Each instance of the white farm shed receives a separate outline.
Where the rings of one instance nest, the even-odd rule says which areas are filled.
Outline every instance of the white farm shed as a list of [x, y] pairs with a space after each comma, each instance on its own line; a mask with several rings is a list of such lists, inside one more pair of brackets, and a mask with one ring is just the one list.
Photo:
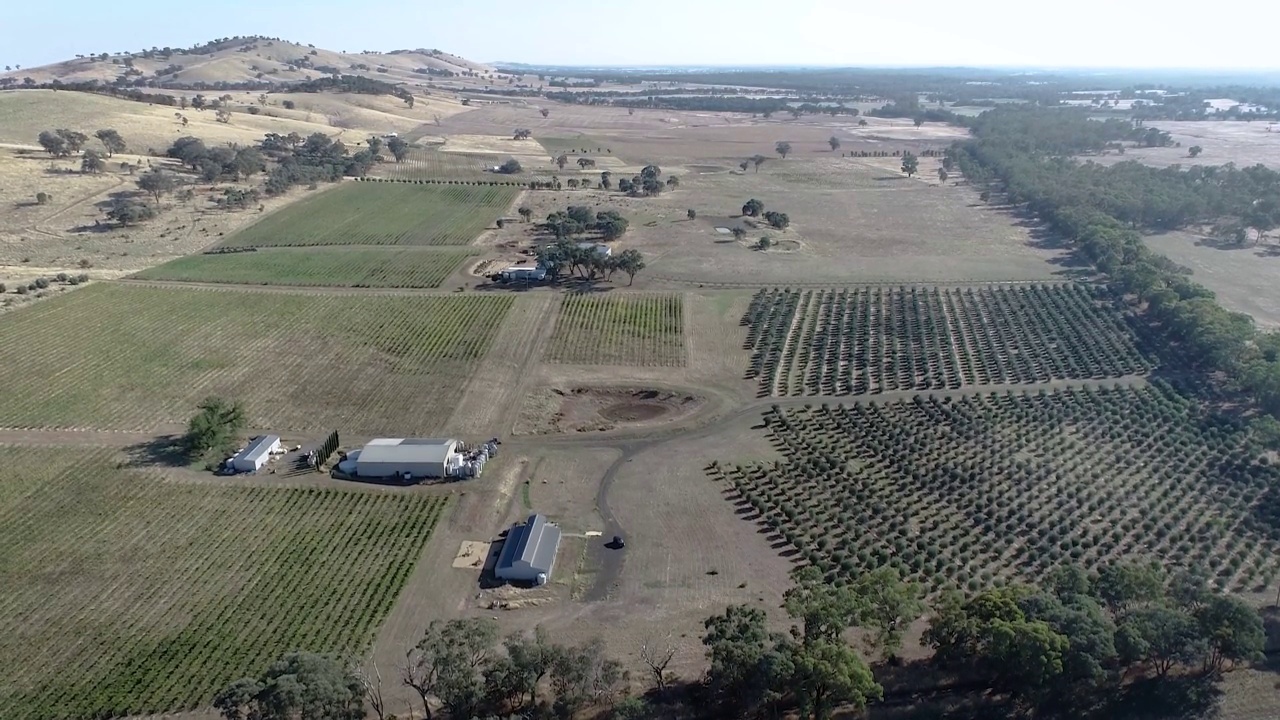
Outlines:
[[553, 569], [562, 531], [555, 525], [551, 524], [544, 515], [534, 514], [523, 524], [516, 525], [510, 530], [502, 548], [495, 570], [495, 576], [501, 579], [534, 582], [542, 585], [548, 580]]
[[424, 478], [442, 478], [451, 476], [464, 459], [458, 451], [459, 440], [447, 438], [424, 438], [420, 439], [384, 438], [369, 441], [354, 457], [357, 477], [373, 478], [409, 477], [413, 479]]
[[238, 472], [253, 472], [258, 470], [266, 464], [272, 453], [280, 449], [280, 438], [274, 434], [257, 437], [231, 459], [231, 468]]
[[593, 250], [598, 254], [605, 257], [610, 257], [612, 254], [612, 248], [606, 244], [587, 242], [580, 242], [576, 244], [579, 249]]

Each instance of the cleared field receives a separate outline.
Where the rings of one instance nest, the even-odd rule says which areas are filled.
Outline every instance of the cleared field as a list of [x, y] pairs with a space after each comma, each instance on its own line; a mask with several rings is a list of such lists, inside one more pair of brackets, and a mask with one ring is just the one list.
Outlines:
[[1022, 395], [1004, 394], [813, 408], [772, 410], [765, 416], [770, 438], [786, 457], [785, 461], [710, 468], [713, 477], [730, 483], [758, 520], [835, 579], [889, 564], [934, 588], [953, 580], [973, 590], [1000, 579], [1042, 577], [1047, 569], [1069, 561], [1092, 567], [1113, 556], [1149, 557], [1169, 566], [1205, 566], [1223, 588], [1256, 591], [1270, 585], [1278, 572], [1280, 517], [1275, 489], [1280, 468], [1255, 462], [1246, 436], [1227, 421], [1209, 418], [1166, 385], [1142, 389], [1078, 390]]
[[519, 181], [519, 176], [510, 177], [486, 172], [495, 165], [499, 165], [507, 159], [490, 154], [451, 152], [443, 152], [435, 148], [412, 147], [406, 159], [398, 163], [387, 162], [379, 166], [376, 175], [401, 180], [420, 180], [459, 179], [470, 180]]
[[417, 248], [326, 248], [276, 248], [250, 252], [207, 254], [188, 256], [142, 272], [135, 276], [141, 279], [239, 284], [389, 288], [435, 288], [475, 252], [471, 251]]
[[1245, 246], [1226, 244], [1212, 238], [1185, 231], [1180, 231], [1148, 236], [1143, 239], [1151, 249], [1192, 270], [1194, 281], [1211, 289], [1217, 296], [1218, 301], [1230, 310], [1249, 314], [1261, 326], [1271, 329], [1280, 328], [1280, 290], [1274, 280], [1280, 265], [1280, 247], [1270, 243]]
[[509, 297], [384, 296], [180, 289], [98, 284], [0, 318], [0, 384], [7, 388], [5, 402], [0, 404], [0, 427], [84, 427], [143, 430], [184, 424], [201, 398], [214, 393], [247, 403], [253, 427], [314, 432], [338, 428], [353, 435], [422, 434], [440, 430], [513, 300]]
[[[285, 117], [285, 112], [270, 107], [257, 116], [235, 111], [232, 123], [218, 123], [213, 111], [180, 111], [189, 121], [185, 127], [175, 115], [180, 109], [174, 106], [155, 105], [89, 93], [48, 90], [0, 90], [0, 142], [37, 146], [37, 137], [40, 131], [55, 128], [66, 128], [83, 132], [90, 136], [98, 129], [113, 128], [119, 130], [131, 152], [146, 154], [150, 150], [161, 152], [180, 136], [189, 135], [199, 137], [211, 146], [231, 142], [249, 144], [259, 141], [269, 131], [284, 134], [296, 132], [304, 137], [315, 132], [334, 133], [327, 116], [293, 113], [297, 117]], [[352, 131], [362, 137], [373, 132], [385, 132], [383, 122], [371, 122], [364, 131], [358, 123]], [[247, 106], [256, 103], [251, 93], [236, 93], [237, 101]], [[95, 139], [86, 146], [102, 148]], [[405, 118], [400, 122], [412, 126], [415, 121]]]
[[609, 155], [611, 148], [610, 141], [600, 138], [587, 135], [574, 135], [572, 136], [543, 136], [537, 138], [537, 142], [553, 157], [565, 153], [572, 153], [582, 156], [592, 157], [598, 155]]
[[1066, 379], [1109, 378], [1145, 372], [1151, 368], [1136, 346], [1134, 335], [1104, 299], [1082, 285], [1031, 285], [956, 289], [925, 288], [828, 290], [767, 290], [758, 292], [741, 323], [749, 328], [746, 347], [754, 352], [746, 377], [760, 379], [760, 395], [842, 395], [904, 390], [938, 390], [978, 384], [1017, 384]]
[[515, 188], [397, 184], [370, 182], [348, 182], [272, 214], [228, 239], [222, 246], [231, 247], [314, 246], [329, 245], [467, 245], [512, 204], [519, 191]]
[[685, 362], [682, 297], [678, 295], [633, 295], [602, 297], [571, 295], [566, 299], [545, 357], [550, 362], [591, 365], [682, 366]]
[[424, 495], [173, 483], [153, 474], [121, 468], [111, 451], [6, 447], [0, 474], [0, 663], [0, 716], [15, 720], [112, 717], [206, 707], [214, 694], [232, 680], [260, 671], [282, 653], [295, 649], [341, 654], [363, 652], [389, 610], [448, 501]]

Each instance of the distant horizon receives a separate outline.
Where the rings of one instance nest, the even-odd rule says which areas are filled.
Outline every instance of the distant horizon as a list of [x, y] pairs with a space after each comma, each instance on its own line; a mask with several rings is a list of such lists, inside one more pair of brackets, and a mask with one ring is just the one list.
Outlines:
[[830, 0], [790, 0], [783, 5], [765, 0], [653, 0], [641, 5], [562, 0], [535, 9], [518, 0], [490, 0], [482, 7], [464, 3], [406, 3], [399, 0], [285, 0], [265, 5], [252, 0], [224, 0], [215, 14], [156, 0], [130, 0], [115, 4], [70, 0], [56, 13], [26, 2], [8, 10], [0, 31], [0, 67], [17, 63], [33, 67], [85, 55], [157, 46], [186, 47], [220, 37], [255, 34], [308, 42], [332, 51], [433, 47], [473, 60], [502, 57], [503, 62], [562, 67], [628, 67], [632, 66], [878, 68], [948, 67], [1203, 72], [1280, 73], [1280, 61], [1271, 50], [1270, 32], [1275, 11], [1261, 12], [1253, 0], [1220, 0], [1211, 11], [1191, 18], [1133, 3], [1081, 0], [1063, 6], [982, 0], [961, 4], [940, 0], [919, 0], [909, 5], [855, 6]]
[[481, 60], [474, 58], [465, 58], [471, 61], [495, 67], [520, 67], [577, 70], [698, 70], [722, 71], [743, 70], [916, 70], [981, 71], [1013, 73], [1078, 73], [1082, 74], [1119, 73], [1173, 73], [1203, 75], [1234, 74], [1254, 74], [1261, 75], [1280, 73], [1280, 64], [1273, 67], [1189, 67], [1099, 66], [1015, 65], [931, 64], [851, 64], [793, 63], [745, 64], [683, 63], [626, 64], [583, 63], [579, 64], [553, 63], [535, 63], [516, 60]]

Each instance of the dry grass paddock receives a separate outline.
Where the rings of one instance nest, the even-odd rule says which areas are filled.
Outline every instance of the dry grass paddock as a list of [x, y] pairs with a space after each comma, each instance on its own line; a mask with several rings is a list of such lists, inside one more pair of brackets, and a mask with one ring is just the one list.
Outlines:
[[[256, 209], [232, 212], [218, 209], [211, 202], [233, 183], [189, 186], [195, 196], [185, 203], [171, 194], [161, 201], [161, 212], [156, 219], [128, 228], [114, 228], [105, 219], [105, 209], [114, 193], [136, 192], [136, 176], [121, 171], [119, 163], [172, 168], [172, 162], [133, 155], [117, 155], [107, 162], [107, 171], [97, 176], [80, 173], [78, 159], [57, 160], [32, 150], [0, 147], [0, 282], [30, 276], [32, 268], [43, 268], [37, 272], [86, 271], [96, 278], [116, 277], [204, 249], [263, 216]], [[285, 195], [261, 199], [264, 214], [308, 194], [300, 188]], [[36, 204], [36, 195], [42, 191], [53, 197], [47, 205]]]
[[[1264, 121], [1251, 122], [1201, 121], [1182, 122], [1166, 121], [1149, 121], [1147, 126], [1170, 132], [1174, 143], [1180, 143], [1181, 147], [1143, 148], [1127, 148], [1123, 155], [1111, 151], [1104, 155], [1090, 156], [1086, 159], [1105, 164], [1133, 161], [1160, 167], [1172, 165], [1221, 165], [1231, 162], [1242, 168], [1260, 163], [1272, 168], [1280, 166], [1280, 124]], [[1197, 145], [1204, 149], [1196, 159], [1189, 156], [1189, 148]]]
[[[655, 198], [631, 198], [619, 193], [596, 190], [529, 193], [524, 202], [538, 219], [567, 205], [580, 204], [618, 210], [632, 221], [627, 234], [614, 244], [616, 250], [634, 247], [645, 253], [648, 268], [635, 279], [637, 289], [668, 281], [692, 284], [826, 283], [891, 282], [992, 282], [1063, 278], [1069, 273], [1053, 240], [1040, 234], [1034, 225], [979, 201], [977, 193], [967, 186], [938, 183], [935, 160], [922, 158], [920, 175], [909, 179], [893, 166], [898, 159], [858, 159], [828, 155], [815, 158], [793, 157], [768, 161], [759, 172], [728, 171], [726, 157], [708, 159], [720, 165], [690, 164], [709, 171], [680, 174], [683, 168], [667, 169], [681, 178], [679, 188]], [[741, 219], [741, 206], [750, 198], [760, 199], [768, 210], [787, 212], [792, 224], [785, 232], [770, 228], [762, 219]], [[525, 223], [513, 223], [487, 237], [486, 242], [507, 250], [527, 244], [535, 230]], [[749, 231], [743, 243], [715, 229], [737, 225]], [[763, 253], [753, 247], [766, 234], [777, 246]], [[687, 219], [687, 209], [696, 210], [697, 220]]]
[[1180, 231], [1148, 236], [1145, 240], [1149, 247], [1191, 270], [1193, 280], [1208, 287], [1228, 309], [1251, 315], [1259, 325], [1268, 328], [1280, 327], [1280, 292], [1275, 283], [1276, 272], [1280, 269], [1280, 248], [1273, 241], [1242, 246], [1223, 242], [1198, 233]]

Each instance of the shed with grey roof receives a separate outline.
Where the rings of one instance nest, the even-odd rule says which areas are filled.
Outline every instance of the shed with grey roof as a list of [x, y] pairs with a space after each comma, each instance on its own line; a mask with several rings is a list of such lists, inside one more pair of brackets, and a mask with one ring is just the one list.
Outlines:
[[443, 478], [451, 475], [450, 469], [462, 462], [462, 456], [457, 452], [459, 441], [449, 438], [425, 438], [417, 439], [390, 438], [370, 440], [358, 453], [353, 453], [357, 476], [376, 479], [407, 476], [413, 479], [424, 478]]
[[553, 570], [561, 536], [560, 529], [549, 522], [545, 515], [532, 514], [524, 524], [517, 524], [510, 530], [502, 548], [495, 570], [495, 576], [501, 579], [534, 582], [540, 584], [547, 582]]
[[238, 472], [253, 472], [262, 468], [268, 461], [272, 452], [280, 449], [280, 437], [273, 435], [265, 435], [256, 438], [230, 460], [231, 468]]

